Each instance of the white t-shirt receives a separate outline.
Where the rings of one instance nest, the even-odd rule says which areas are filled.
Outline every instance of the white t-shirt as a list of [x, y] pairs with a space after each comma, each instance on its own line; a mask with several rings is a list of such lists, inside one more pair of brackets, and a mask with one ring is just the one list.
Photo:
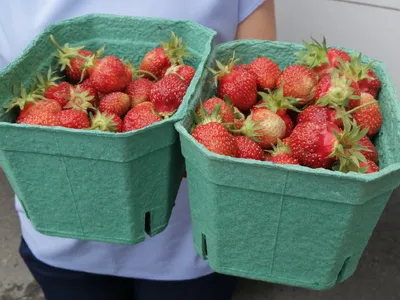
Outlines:
[[[207, 262], [201, 259], [194, 250], [186, 179], [181, 185], [169, 225], [164, 232], [137, 245], [132, 246], [83, 241], [46, 236], [34, 230], [30, 222], [26, 217], [17, 197], [16, 206], [21, 223], [22, 235], [35, 256], [40, 260], [50, 265], [67, 269], [125, 277], [161, 280], [183, 280], [197, 278], [212, 273]], [[217, 42], [226, 42], [234, 39], [238, 24], [242, 21], [265, 1], [262, 0], [147, 0], [15, 0], [11, 1], [1, 1], [0, 18], [0, 70], [19, 55], [29, 42], [51, 23], [65, 19], [91, 13], [103, 13], [123, 15], [143, 16], [193, 20], [217, 31]]]

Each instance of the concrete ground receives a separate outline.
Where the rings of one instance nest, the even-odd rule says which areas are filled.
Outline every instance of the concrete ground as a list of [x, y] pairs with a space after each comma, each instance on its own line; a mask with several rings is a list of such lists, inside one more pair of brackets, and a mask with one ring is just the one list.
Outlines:
[[[242, 280], [238, 286], [236, 295], [234, 300], [348, 300], [400, 300], [400, 189], [395, 191], [376, 229], [355, 275], [344, 283], [328, 291], [318, 292], [252, 281]], [[18, 255], [17, 249], [20, 237], [20, 231], [13, 204], [13, 193], [4, 175], [0, 170], [0, 300], [44, 300], [39, 287], [35, 283]]]

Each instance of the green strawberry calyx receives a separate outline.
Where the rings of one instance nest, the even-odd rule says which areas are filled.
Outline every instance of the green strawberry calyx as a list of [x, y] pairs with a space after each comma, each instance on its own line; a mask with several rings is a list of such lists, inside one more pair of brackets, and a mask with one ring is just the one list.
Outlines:
[[355, 89], [351, 87], [353, 81], [345, 76], [340, 74], [338, 70], [334, 70], [331, 75], [331, 83], [329, 88], [326, 94], [317, 100], [316, 104], [320, 106], [347, 107], [349, 104], [349, 100], [359, 100], [360, 96], [354, 94]]
[[149, 75], [154, 81], [158, 81], [158, 80], [157, 76], [150, 72], [136, 68], [132, 62], [128, 60], [123, 60], [124, 65], [130, 69], [132, 73], [132, 81], [145, 77], [144, 76], [143, 74]]
[[82, 111], [87, 112], [88, 109], [93, 108], [93, 106], [91, 102], [94, 98], [94, 96], [93, 95], [89, 95], [89, 91], [87, 90], [82, 91], [80, 87], [76, 85], [76, 88], [71, 88], [70, 91], [69, 101], [67, 103], [64, 108], [67, 109], [81, 110]]
[[332, 131], [336, 139], [334, 145], [334, 149], [328, 157], [337, 159], [337, 162], [334, 167], [334, 170], [346, 173], [353, 171], [354, 172], [365, 173], [366, 169], [360, 165], [361, 162], [368, 163], [365, 157], [360, 151], [365, 151], [370, 152], [371, 150], [360, 143], [360, 140], [365, 137], [368, 132], [368, 128], [361, 129], [361, 127], [354, 121], [351, 122], [347, 120], [344, 120], [344, 128], [342, 132]]
[[292, 110], [297, 112], [301, 112], [296, 106], [301, 99], [296, 98], [287, 96], [285, 98], [283, 91], [283, 86], [284, 82], [282, 81], [280, 87], [274, 91], [268, 90], [267, 89], [268, 93], [262, 92], [257, 92], [262, 98], [262, 103], [255, 107], [265, 107], [276, 113], [283, 110]]
[[113, 121], [114, 115], [105, 113], [101, 113], [100, 111], [96, 111], [95, 115], [93, 115], [91, 111], [89, 114], [89, 118], [90, 118], [91, 125], [88, 130], [97, 130], [109, 132], [116, 132], [117, 128], [117, 124]]
[[278, 138], [277, 141], [277, 145], [271, 144], [272, 148], [272, 150], [264, 150], [265, 152], [270, 153], [273, 157], [281, 153], [287, 153], [291, 155], [292, 154], [291, 151], [290, 147], [286, 144], [283, 143], [281, 139]]
[[171, 31], [170, 37], [168, 42], [160, 41], [160, 45], [163, 47], [165, 55], [167, 55], [172, 65], [177, 64], [184, 64], [184, 58], [189, 57], [193, 56], [192, 55], [188, 50], [188, 44], [185, 42], [184, 44], [181, 37], [177, 37], [175, 33]]
[[328, 51], [326, 39], [324, 36], [321, 44], [313, 38], [311, 43], [304, 41], [303, 42], [305, 49], [300, 51], [295, 54], [300, 59], [295, 63], [297, 64], [309, 67], [310, 68], [318, 67], [325, 64], [329, 64], [328, 55]]
[[362, 61], [363, 54], [361, 52], [357, 54], [357, 52], [352, 52], [350, 61], [344, 61], [339, 57], [337, 57], [338, 61], [339, 61], [338, 68], [346, 77], [356, 82], [365, 79], [369, 79], [373, 80], [374, 78], [369, 75], [368, 76], [368, 72], [372, 70], [375, 63], [375, 61], [372, 61], [366, 64], [363, 64]]
[[207, 69], [214, 75], [214, 82], [217, 87], [218, 83], [218, 80], [231, 73], [231, 72], [233, 68], [240, 60], [239, 58], [235, 58], [235, 53], [233, 53], [232, 57], [228, 57], [226, 64], [221, 63], [221, 61], [217, 60], [215, 61], [216, 67], [219, 69], [217, 70], [210, 68]]
[[4, 110], [5, 108], [7, 113], [17, 106], [21, 110], [23, 110], [26, 104], [29, 103], [35, 103], [36, 105], [37, 100], [46, 100], [44, 99], [42, 90], [37, 87], [37, 82], [35, 81], [34, 80], [31, 84], [30, 92], [27, 91], [23, 84], [20, 85], [20, 88], [17, 87], [17, 85], [13, 85], [12, 89], [13, 95], [13, 97], [9, 103], [4, 106]]

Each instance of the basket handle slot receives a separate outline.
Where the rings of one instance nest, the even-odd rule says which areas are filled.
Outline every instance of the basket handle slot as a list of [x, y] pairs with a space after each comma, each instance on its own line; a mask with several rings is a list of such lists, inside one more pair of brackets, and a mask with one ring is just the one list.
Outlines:
[[149, 235], [151, 234], [151, 212], [146, 212], [145, 217], [145, 221], [144, 228], [145, 232]]
[[204, 259], [207, 259], [208, 254], [207, 241], [206, 235], [202, 233], [201, 236], [202, 251], [202, 255]]

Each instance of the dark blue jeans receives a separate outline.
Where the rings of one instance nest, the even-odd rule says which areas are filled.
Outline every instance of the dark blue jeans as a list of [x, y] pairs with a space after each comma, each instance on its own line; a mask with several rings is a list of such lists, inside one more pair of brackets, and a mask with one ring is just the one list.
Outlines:
[[46, 264], [38, 260], [32, 253], [23, 238], [20, 247], [20, 254], [35, 279], [41, 287], [47, 300], [139, 300], [231, 300], [235, 289], [236, 283], [235, 278], [218, 274], [214, 274], [197, 279], [184, 281], [155, 281], [114, 277], [67, 270], [53, 267]]

